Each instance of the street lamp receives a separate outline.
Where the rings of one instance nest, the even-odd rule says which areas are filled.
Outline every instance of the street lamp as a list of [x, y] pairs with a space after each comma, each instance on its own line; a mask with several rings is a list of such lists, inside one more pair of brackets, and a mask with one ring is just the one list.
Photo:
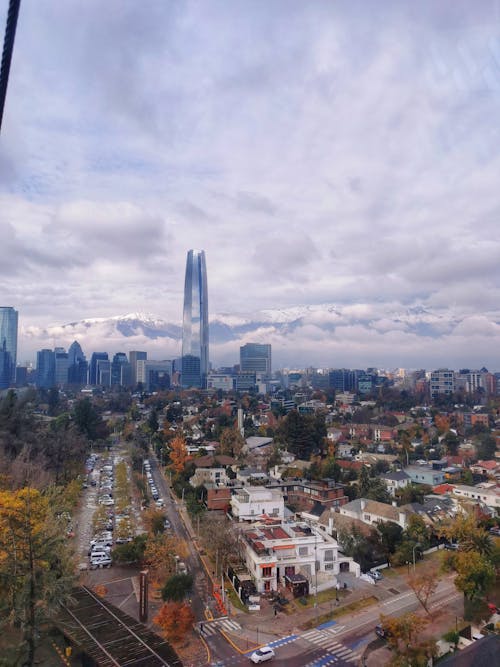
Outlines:
[[417, 547], [419, 548], [422, 546], [418, 543], [416, 543], [413, 547], [412, 551], [413, 553], [413, 571], [415, 575], [416, 564], [415, 561], [415, 551]]

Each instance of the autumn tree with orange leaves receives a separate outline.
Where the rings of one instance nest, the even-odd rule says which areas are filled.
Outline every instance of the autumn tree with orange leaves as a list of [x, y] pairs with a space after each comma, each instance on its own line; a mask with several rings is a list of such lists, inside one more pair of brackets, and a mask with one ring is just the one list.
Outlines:
[[35, 641], [41, 625], [69, 594], [74, 581], [74, 564], [71, 559], [65, 534], [65, 526], [52, 512], [48, 497], [34, 488], [26, 487], [15, 491], [0, 491], [0, 626], [4, 624], [22, 628], [24, 641], [20, 648], [23, 664], [32, 666], [35, 661]]
[[189, 605], [185, 603], [172, 602], [163, 604], [157, 615], [153, 619], [156, 624], [160, 626], [162, 634], [167, 640], [173, 643], [177, 643], [183, 640], [187, 633], [192, 629], [195, 617]]
[[185, 439], [181, 436], [176, 436], [170, 443], [171, 450], [169, 454], [171, 463], [170, 466], [176, 473], [182, 473], [186, 464], [191, 458], [188, 453]]

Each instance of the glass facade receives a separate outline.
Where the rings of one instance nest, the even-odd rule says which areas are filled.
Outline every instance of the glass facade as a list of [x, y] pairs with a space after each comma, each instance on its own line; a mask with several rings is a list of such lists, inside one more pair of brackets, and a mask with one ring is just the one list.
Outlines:
[[0, 307], [0, 389], [4, 389], [13, 385], [15, 381], [15, 376], [17, 356], [18, 318], [18, 313], [13, 307]]
[[207, 279], [204, 250], [189, 250], [187, 257], [185, 278], [184, 299], [182, 345], [182, 387], [189, 387], [206, 388], [207, 383], [209, 347], [208, 312]]
[[260, 373], [267, 377], [271, 377], [271, 344], [266, 344], [248, 343], [240, 348], [240, 372], [253, 372]]

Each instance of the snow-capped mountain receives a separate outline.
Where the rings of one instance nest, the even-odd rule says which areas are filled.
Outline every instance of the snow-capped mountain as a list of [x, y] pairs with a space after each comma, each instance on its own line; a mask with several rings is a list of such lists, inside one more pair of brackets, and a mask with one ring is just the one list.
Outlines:
[[[405, 308], [399, 304], [365, 303], [345, 305], [325, 304], [301, 306], [243, 314], [217, 314], [210, 318], [210, 357], [215, 364], [230, 364], [238, 362], [239, 346], [249, 342], [272, 343], [275, 365], [364, 366], [368, 365], [421, 366], [454, 364], [458, 366], [495, 364], [500, 342], [500, 313], [472, 314], [433, 309], [419, 305]], [[150, 358], [172, 358], [181, 355], [182, 324], [161, 319], [152, 314], [138, 312], [106, 318], [93, 318], [45, 328], [27, 327], [21, 333], [33, 350], [57, 346], [69, 346], [73, 340], [78, 340], [87, 354], [100, 350], [111, 352], [147, 349]]]

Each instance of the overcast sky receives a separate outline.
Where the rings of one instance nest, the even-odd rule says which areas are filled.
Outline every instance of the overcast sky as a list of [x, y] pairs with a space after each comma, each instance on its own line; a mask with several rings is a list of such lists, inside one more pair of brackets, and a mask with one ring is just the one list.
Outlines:
[[[418, 305], [469, 318], [473, 331], [461, 330], [453, 340], [458, 353], [480, 344], [488, 361], [500, 355], [500, 8], [499, 0], [459, 1], [209, 0], [192, 1], [146, 0], [24, 0], [21, 7], [0, 145], [0, 304], [18, 308], [22, 328], [142, 311], [178, 323], [181, 319], [185, 259], [188, 248], [206, 249], [211, 313], [235, 313], [305, 304], [371, 305], [407, 308]], [[389, 331], [386, 358], [413, 344], [427, 365], [431, 346]], [[353, 367], [358, 359], [346, 336], [342, 348]], [[1, 32], [9, 0], [0, 0]]]

